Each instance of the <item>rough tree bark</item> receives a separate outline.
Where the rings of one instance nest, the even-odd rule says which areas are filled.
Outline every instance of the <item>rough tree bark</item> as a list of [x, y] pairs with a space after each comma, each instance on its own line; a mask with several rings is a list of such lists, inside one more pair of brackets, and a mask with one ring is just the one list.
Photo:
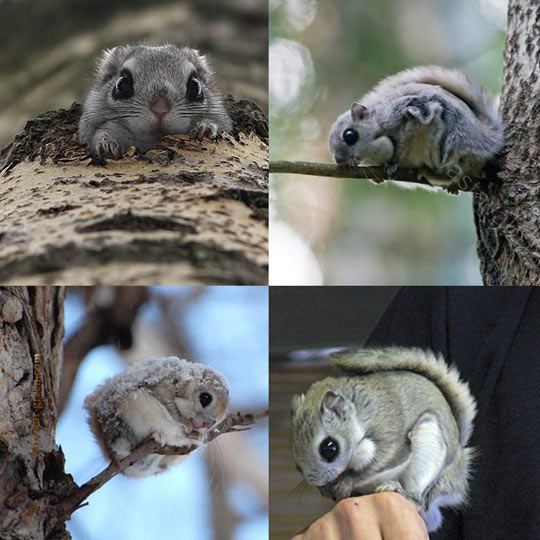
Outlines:
[[228, 106], [235, 128], [233, 133], [224, 135], [218, 142], [192, 140], [185, 136], [165, 137], [143, 156], [135, 155], [134, 149], [121, 160], [110, 160], [105, 164], [96, 163], [77, 139], [77, 124], [81, 109], [77, 104], [68, 111], [53, 111], [28, 122], [24, 131], [0, 152], [0, 282], [17, 284], [56, 283], [66, 285], [105, 284], [266, 284], [268, 261], [268, 169], [267, 122], [262, 112], [253, 102], [230, 102]]
[[501, 111], [505, 126], [508, 151], [502, 172], [498, 173], [503, 185], [488, 195], [475, 193], [474, 202], [475, 219], [478, 238], [477, 248], [484, 285], [540, 285], [540, 279], [540, 64], [538, 60], [540, 52], [540, 3], [526, 0], [510, 0], [508, 12], [508, 26], [504, 57], [504, 78], [501, 99]]
[[[65, 296], [64, 288], [48, 287], [0, 287], [0, 430], [0, 539], [5, 540], [67, 540], [71, 538], [65, 527], [65, 522], [84, 502], [87, 497], [140, 457], [149, 453], [186, 454], [197, 447], [184, 448], [164, 447], [149, 438], [124, 459], [110, 465], [80, 487], [64, 469], [65, 460], [61, 447], [56, 448], [55, 437], [61, 392], [62, 342], [64, 331], [63, 305]], [[208, 442], [227, 433], [246, 430], [268, 415], [268, 411], [256, 411], [252, 413], [233, 413], [212, 429], [208, 436]], [[223, 533], [216, 528], [217, 537]]]
[[[51, 493], [73, 488], [73, 479], [63, 473], [64, 458], [61, 449], [56, 450], [55, 435], [57, 419], [57, 403], [62, 355], [64, 289], [60, 288], [2, 287], [0, 291], [0, 322], [2, 326], [0, 339], [0, 539], [37, 540], [48, 538], [57, 540], [70, 538], [64, 527], [53, 531], [51, 527]], [[35, 361], [35, 354], [41, 354], [41, 361]]]

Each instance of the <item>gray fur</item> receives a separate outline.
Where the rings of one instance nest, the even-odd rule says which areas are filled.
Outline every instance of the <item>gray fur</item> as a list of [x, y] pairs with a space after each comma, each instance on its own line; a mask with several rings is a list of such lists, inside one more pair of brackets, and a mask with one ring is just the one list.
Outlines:
[[349, 349], [332, 354], [332, 361], [335, 366], [348, 373], [365, 374], [387, 371], [405, 370], [424, 376], [433, 382], [444, 395], [452, 410], [459, 428], [460, 443], [466, 446], [472, 433], [472, 425], [476, 412], [476, 405], [467, 384], [460, 380], [460, 374], [454, 366], [449, 366], [441, 355], [437, 356], [431, 351], [418, 348], [390, 347], [377, 348]]
[[[293, 398], [293, 456], [307, 482], [318, 487], [323, 495], [339, 500], [347, 497], [383, 491], [398, 491], [414, 502], [425, 521], [429, 532], [437, 529], [441, 524], [440, 506], [456, 506], [466, 500], [472, 452], [467, 446], [476, 409], [474, 399], [454, 368], [450, 368], [428, 351], [391, 347], [344, 352], [336, 355], [335, 364], [348, 373], [344, 376], [327, 378], [312, 385], [304, 396]], [[329, 436], [339, 444], [338, 456], [329, 463], [320, 455], [319, 446]], [[338, 402], [335, 396], [341, 396], [337, 413], [324, 404]]]
[[[460, 71], [433, 66], [423, 66], [407, 70], [384, 79], [336, 120], [330, 130], [328, 142], [330, 152], [338, 164], [356, 166], [361, 165], [384, 165], [390, 174], [399, 166], [418, 168], [428, 180], [437, 180], [437, 184], [447, 186], [458, 181], [464, 176], [478, 177], [487, 163], [503, 150], [504, 144], [503, 125], [491, 99], [481, 86]], [[344, 142], [343, 135], [348, 128], [355, 129], [359, 136], [358, 141], [350, 146]]]
[[[173, 357], [149, 359], [145, 362], [132, 365], [121, 373], [107, 380], [85, 399], [85, 407], [89, 414], [89, 423], [105, 457], [114, 461], [125, 457], [149, 436], [161, 443], [179, 447], [203, 444], [211, 427], [225, 418], [229, 400], [229, 394], [227, 382], [223, 375], [211, 367]], [[165, 456], [152, 453], [125, 469], [123, 474], [134, 477], [143, 477], [158, 473], [187, 458], [187, 456]], [[199, 397], [203, 392], [212, 395], [211, 402], [203, 406]]]
[[[194, 49], [169, 45], [154, 47], [142, 45], [125, 45], [105, 51], [99, 63], [95, 80], [85, 102], [79, 126], [79, 137], [96, 155], [120, 157], [131, 145], [144, 152], [161, 137], [168, 134], [189, 134], [198, 139], [205, 137], [214, 138], [222, 131], [231, 131], [232, 124], [223, 104], [223, 98], [216, 86], [213, 74], [205, 58]], [[133, 75], [134, 96], [120, 100], [113, 98], [112, 93], [122, 69], [127, 67]], [[186, 84], [193, 71], [201, 83], [204, 99], [200, 102], [189, 101], [186, 97]], [[159, 96], [167, 100], [171, 108], [160, 123], [149, 107]]]

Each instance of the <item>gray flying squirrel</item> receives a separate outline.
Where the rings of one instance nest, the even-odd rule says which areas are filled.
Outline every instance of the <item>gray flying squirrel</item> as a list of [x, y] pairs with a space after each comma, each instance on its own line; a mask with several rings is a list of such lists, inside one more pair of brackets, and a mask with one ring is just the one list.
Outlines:
[[391, 179], [398, 166], [418, 168], [422, 176], [432, 184], [449, 188], [465, 176], [481, 177], [486, 164], [502, 151], [504, 144], [503, 124], [490, 97], [482, 87], [462, 72], [437, 66], [422, 66], [406, 70], [382, 80], [370, 92], [352, 104], [351, 109], [340, 115], [331, 128], [328, 141], [329, 149], [337, 164], [352, 166], [364, 165], [383, 166]]
[[[119, 374], [109, 379], [85, 399], [84, 405], [89, 414], [89, 424], [106, 458], [115, 461], [127, 456], [146, 438], [151, 437], [162, 445], [182, 447], [203, 444], [210, 429], [225, 418], [229, 401], [228, 385], [224, 376], [216, 370], [208, 366], [171, 357], [149, 359], [145, 362], [132, 365]], [[133, 477], [144, 477], [161, 472], [186, 459], [189, 455], [171, 455], [149, 454], [124, 470], [123, 474]]]
[[298, 468], [308, 483], [318, 487], [322, 494], [335, 500], [384, 491], [397, 491], [413, 502], [425, 521], [428, 531], [434, 531], [442, 524], [440, 506], [457, 506], [466, 501], [473, 450], [467, 446], [472, 432], [472, 423], [476, 413], [476, 404], [467, 384], [461, 381], [456, 369], [447, 365], [441, 356], [437, 357], [432, 352], [414, 348], [387, 347], [343, 351], [334, 355], [333, 364], [345, 372], [341, 376], [326, 378], [313, 384], [305, 394], [294, 396], [292, 405], [293, 455]]
[[162, 46], [129, 45], [116, 47], [105, 51], [98, 64], [97, 75], [85, 102], [79, 125], [79, 139], [88, 145], [93, 153], [101, 157], [120, 157], [129, 147], [134, 146], [140, 151], [145, 152], [161, 137], [168, 134], [188, 134], [197, 139], [217, 137], [220, 132], [232, 130], [232, 123], [224, 106], [222, 96], [216, 86], [213, 73], [206, 59], [194, 49], [167, 44]]

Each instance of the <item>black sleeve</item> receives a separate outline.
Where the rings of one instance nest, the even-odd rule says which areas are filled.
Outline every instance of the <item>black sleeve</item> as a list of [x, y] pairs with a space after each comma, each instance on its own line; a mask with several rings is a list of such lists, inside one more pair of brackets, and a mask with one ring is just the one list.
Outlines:
[[540, 290], [529, 288], [511, 288], [464, 287], [436, 288], [408, 287], [400, 291], [368, 339], [368, 346], [393, 345], [427, 347], [444, 354], [447, 361], [457, 366], [478, 402], [478, 410], [472, 442], [477, 451], [471, 486], [470, 504], [461, 510], [442, 510], [445, 517], [441, 530], [431, 534], [430, 540], [485, 540], [512, 538], [536, 540], [540, 538], [540, 417], [539, 397], [540, 383]]
[[433, 288], [427, 287], [403, 287], [396, 296], [367, 340], [367, 346], [381, 346], [385, 345], [429, 347], [433, 348], [432, 334], [431, 313], [434, 295], [441, 292]]

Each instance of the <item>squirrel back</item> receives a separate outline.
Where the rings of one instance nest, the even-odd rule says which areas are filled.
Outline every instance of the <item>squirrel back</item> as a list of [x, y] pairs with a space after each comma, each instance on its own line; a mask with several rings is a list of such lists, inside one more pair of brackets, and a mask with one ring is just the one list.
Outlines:
[[485, 167], [503, 151], [505, 142], [503, 125], [492, 99], [482, 87], [467, 75], [457, 70], [434, 66], [421, 66], [406, 70], [384, 79], [337, 118], [330, 130], [328, 141], [329, 150], [338, 165], [355, 166], [366, 165], [383, 166], [388, 179], [392, 179], [397, 167], [413, 167], [432, 185], [445, 187], [451, 192], [456, 192], [460, 180], [464, 177], [485, 177]]
[[405, 70], [395, 75], [387, 77], [377, 84], [360, 102], [368, 106], [375, 100], [379, 101], [382, 96], [389, 95], [407, 84], [425, 84], [439, 86], [464, 102], [478, 118], [485, 121], [502, 130], [502, 122], [496, 110], [493, 100], [483, 87], [465, 73], [456, 69], [451, 69], [433, 65], [419, 66]]
[[409, 371], [424, 376], [435, 384], [446, 398], [458, 423], [460, 443], [465, 447], [472, 433], [472, 426], [476, 411], [476, 404], [467, 384], [460, 380], [460, 376], [456, 368], [448, 365], [441, 355], [437, 356], [431, 351], [418, 348], [384, 347], [379, 348], [349, 349], [332, 354], [332, 362], [334, 366], [348, 373], [358, 375], [365, 375], [379, 372], [398, 371]]

